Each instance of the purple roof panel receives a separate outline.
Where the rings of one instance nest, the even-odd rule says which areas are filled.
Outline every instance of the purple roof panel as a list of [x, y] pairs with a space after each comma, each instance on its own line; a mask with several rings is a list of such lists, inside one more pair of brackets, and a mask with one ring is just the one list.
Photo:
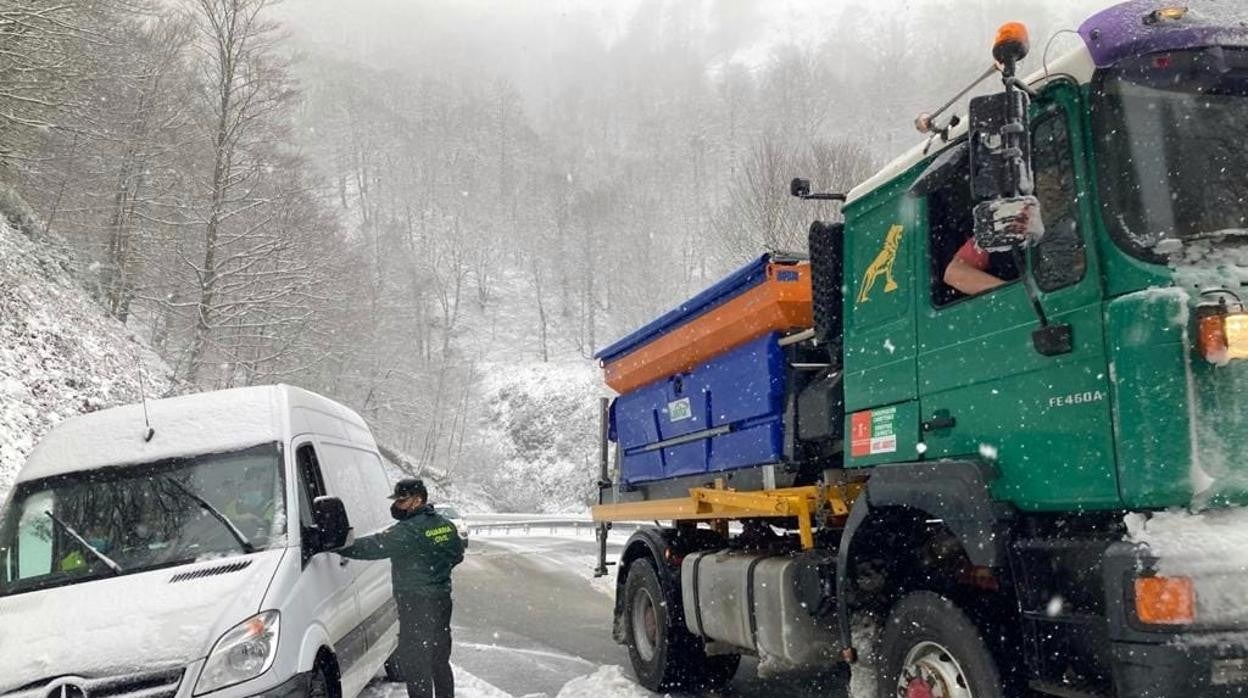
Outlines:
[[[1125, 58], [1156, 52], [1215, 45], [1248, 46], [1248, 3], [1240, 0], [1131, 0], [1095, 14], [1081, 26], [1080, 32], [1098, 67], [1107, 67]], [[1180, 20], [1162, 20], [1150, 24], [1146, 20], [1154, 11], [1173, 6], [1188, 7], [1188, 13]]]

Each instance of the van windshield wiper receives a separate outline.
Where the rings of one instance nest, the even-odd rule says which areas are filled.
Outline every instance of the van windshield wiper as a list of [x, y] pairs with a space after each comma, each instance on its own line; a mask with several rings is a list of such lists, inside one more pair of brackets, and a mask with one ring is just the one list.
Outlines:
[[82, 546], [105, 564], [115, 575], [120, 575], [124, 573], [123, 568], [117, 563], [91, 544], [84, 538], [71, 526], [63, 521], [50, 511], [46, 511], [46, 515], [66, 533], [74, 539]]
[[172, 484], [183, 493], [192, 499], [227, 528], [245, 553], [249, 554], [255, 552], [254, 546], [244, 534], [221, 512], [209, 502], [179, 482], [169, 477], [163, 478]]

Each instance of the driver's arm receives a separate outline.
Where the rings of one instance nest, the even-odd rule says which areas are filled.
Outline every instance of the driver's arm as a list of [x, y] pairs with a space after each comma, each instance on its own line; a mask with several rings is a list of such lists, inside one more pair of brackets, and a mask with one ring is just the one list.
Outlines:
[[967, 241], [958, 251], [945, 269], [943, 279], [946, 284], [964, 294], [970, 296], [981, 294], [1006, 284], [1003, 280], [987, 271], [990, 262], [989, 255], [978, 248], [973, 239]]

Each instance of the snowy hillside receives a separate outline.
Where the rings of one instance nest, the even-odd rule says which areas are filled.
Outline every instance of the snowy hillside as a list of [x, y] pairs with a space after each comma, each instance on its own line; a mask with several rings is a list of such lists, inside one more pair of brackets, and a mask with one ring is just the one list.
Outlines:
[[122, 324], [107, 316], [73, 276], [71, 259], [57, 243], [36, 242], [0, 220], [0, 502], [5, 499], [28, 451], [48, 429], [70, 416], [133, 401], [139, 397], [139, 364], [144, 365], [148, 395], [161, 395], [170, 389], [170, 370], [154, 353], [139, 343]]
[[599, 372], [590, 362], [534, 364], [517, 366], [498, 366], [487, 372], [483, 387], [485, 404], [481, 417], [482, 452], [490, 462], [488, 469], [476, 469], [477, 475], [495, 496], [497, 508], [506, 511], [554, 512], [584, 510], [593, 494], [598, 471], [598, 396], [604, 395]]

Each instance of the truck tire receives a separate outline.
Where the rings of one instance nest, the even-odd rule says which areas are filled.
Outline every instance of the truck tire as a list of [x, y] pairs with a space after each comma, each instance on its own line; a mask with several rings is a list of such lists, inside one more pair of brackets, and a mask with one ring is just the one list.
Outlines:
[[878, 656], [877, 695], [881, 698], [904, 696], [908, 698], [1004, 698], [1005, 693], [996, 663], [978, 628], [947, 598], [931, 592], [922, 591], [909, 594], [894, 606], [885, 625]]
[[652, 691], [661, 692], [677, 688], [702, 689], [717, 687], [729, 681], [739, 668], [740, 655], [725, 655], [707, 656], [701, 639], [690, 634], [683, 626], [683, 619], [670, 612], [659, 577], [648, 560], [636, 560], [630, 567], [625, 585], [625, 619], [626, 641], [631, 663], [640, 683]]

